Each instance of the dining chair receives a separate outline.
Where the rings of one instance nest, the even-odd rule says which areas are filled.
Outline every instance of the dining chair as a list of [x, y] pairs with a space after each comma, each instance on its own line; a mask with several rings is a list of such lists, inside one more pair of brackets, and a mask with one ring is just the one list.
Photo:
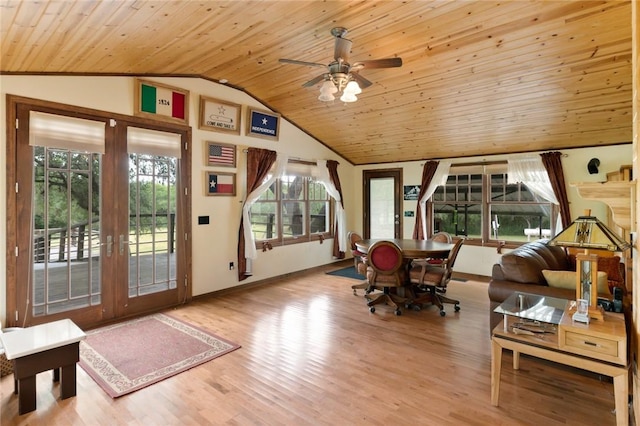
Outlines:
[[401, 249], [393, 241], [381, 240], [373, 243], [368, 250], [367, 259], [367, 279], [370, 289], [380, 289], [381, 292], [364, 294], [371, 313], [375, 313], [375, 305], [384, 303], [393, 307], [395, 315], [401, 315], [399, 304], [408, 303], [408, 299], [398, 295], [397, 290], [406, 285], [405, 277], [406, 278], [403, 254]]
[[453, 304], [456, 312], [460, 311], [460, 304], [459, 300], [446, 297], [439, 292], [436, 288], [442, 288], [446, 290], [447, 285], [451, 278], [454, 264], [464, 240], [460, 238], [454, 245], [448, 256], [441, 265], [433, 265], [421, 260], [413, 262], [409, 273], [410, 277], [410, 282], [414, 285], [413, 291], [416, 296], [410, 303], [415, 307], [421, 307], [425, 302], [430, 302], [439, 308], [441, 316], [445, 316], [444, 303]]
[[[354, 260], [354, 266], [356, 273], [363, 276], [367, 276], [367, 257], [366, 253], [361, 252], [357, 249], [356, 242], [362, 240], [362, 238], [357, 232], [350, 231], [347, 236], [350, 244], [351, 250]], [[357, 295], [357, 290], [362, 288], [366, 292], [370, 292], [368, 281], [366, 279], [362, 282], [351, 286], [354, 295]]]

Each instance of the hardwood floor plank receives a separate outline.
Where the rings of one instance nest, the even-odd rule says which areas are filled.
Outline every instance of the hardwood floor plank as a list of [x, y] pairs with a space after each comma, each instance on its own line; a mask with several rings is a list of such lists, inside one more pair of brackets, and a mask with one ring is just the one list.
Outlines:
[[446, 317], [440, 317], [437, 308], [428, 306], [418, 312], [404, 309], [402, 316], [395, 316], [391, 307], [380, 306], [371, 315], [362, 295], [354, 296], [350, 288], [354, 280], [325, 274], [329, 270], [339, 268], [338, 263], [293, 275], [273, 283], [197, 299], [168, 313], [243, 346], [238, 350], [153, 385], [117, 399], [111, 399], [81, 368], [77, 367], [77, 397], [59, 401], [59, 385], [52, 384], [50, 371], [37, 376], [37, 410], [19, 417], [12, 376], [0, 379], [0, 424], [5, 425], [326, 425], [330, 424], [371, 425], [554, 425], [615, 424], [613, 386], [610, 379], [522, 355], [520, 371], [511, 370], [511, 353], [504, 354], [499, 408], [490, 404], [490, 350], [487, 283], [476, 281], [451, 281], [447, 296], [461, 299], [461, 311], [457, 313], [448, 305]]

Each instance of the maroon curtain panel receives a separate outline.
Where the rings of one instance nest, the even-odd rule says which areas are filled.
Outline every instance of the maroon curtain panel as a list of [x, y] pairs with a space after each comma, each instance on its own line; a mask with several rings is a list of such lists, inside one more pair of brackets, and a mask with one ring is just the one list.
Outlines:
[[[337, 171], [337, 168], [339, 164], [336, 160], [327, 160], [327, 167], [331, 181], [336, 188], [341, 198], [340, 202], [344, 210], [343, 193], [342, 195], [341, 185]], [[338, 224], [337, 221], [334, 225], [333, 254], [334, 257], [338, 259], [342, 259], [346, 256], [344, 251], [340, 251], [339, 246]]]
[[571, 219], [570, 208], [567, 195], [566, 187], [561, 159], [562, 155], [560, 152], [548, 152], [540, 154], [542, 159], [543, 164], [548, 174], [551, 185], [560, 207], [561, 220], [563, 228], [568, 227], [571, 223]]
[[[255, 148], [249, 148], [247, 155], [247, 166], [246, 170], [247, 178], [247, 189], [246, 194], [249, 194], [259, 187], [266, 177], [277, 158], [277, 153], [273, 151]], [[245, 250], [246, 244], [244, 237], [244, 227], [243, 218], [241, 214], [238, 241], [238, 278], [240, 282], [250, 276], [246, 274], [247, 269], [246, 264]], [[249, 223], [247, 226], [251, 226]]]
[[[439, 162], [437, 161], [427, 161], [423, 168], [423, 172], [420, 191], [418, 196], [418, 200], [422, 199], [436, 172]], [[415, 215], [415, 223], [413, 233], [413, 239], [419, 239], [424, 240], [427, 236], [423, 234], [422, 212], [422, 208], [420, 202], [418, 202]]]

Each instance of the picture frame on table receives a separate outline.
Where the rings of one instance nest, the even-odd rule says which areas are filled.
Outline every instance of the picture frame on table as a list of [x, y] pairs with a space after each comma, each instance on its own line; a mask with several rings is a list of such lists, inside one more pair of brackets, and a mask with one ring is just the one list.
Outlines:
[[199, 129], [208, 130], [233, 134], [239, 135], [241, 126], [241, 117], [242, 105], [222, 100], [200, 95]]
[[211, 172], [205, 172], [205, 192], [207, 196], [236, 196], [236, 174], [223, 172], [209, 171]]
[[141, 79], [136, 78], [135, 83], [134, 106], [134, 115], [140, 117], [148, 118], [186, 125], [189, 123], [189, 91], [176, 87]]
[[211, 141], [205, 141], [205, 166], [228, 167], [236, 168], [236, 146], [232, 144], [228, 144]]
[[280, 119], [280, 114], [252, 108], [248, 108], [247, 131], [247, 135], [278, 141], [279, 137]]

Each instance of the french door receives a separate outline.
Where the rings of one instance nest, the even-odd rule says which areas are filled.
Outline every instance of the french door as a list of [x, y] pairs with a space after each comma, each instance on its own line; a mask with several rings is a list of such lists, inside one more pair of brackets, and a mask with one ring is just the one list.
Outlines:
[[16, 103], [15, 110], [18, 126], [15, 138], [15, 161], [16, 197], [7, 204], [15, 204], [14, 222], [16, 253], [15, 264], [8, 265], [7, 294], [8, 321], [18, 326], [31, 325], [69, 317], [81, 326], [92, 326], [115, 319], [178, 304], [188, 297], [186, 259], [187, 213], [189, 204], [184, 187], [188, 181], [183, 168], [189, 163], [185, 147], [189, 133], [182, 128], [154, 123], [133, 121], [128, 117], [110, 118], [103, 113], [72, 113], [47, 106]]
[[365, 238], [402, 238], [402, 169], [386, 169], [382, 170], [363, 170], [364, 221], [363, 232]]

